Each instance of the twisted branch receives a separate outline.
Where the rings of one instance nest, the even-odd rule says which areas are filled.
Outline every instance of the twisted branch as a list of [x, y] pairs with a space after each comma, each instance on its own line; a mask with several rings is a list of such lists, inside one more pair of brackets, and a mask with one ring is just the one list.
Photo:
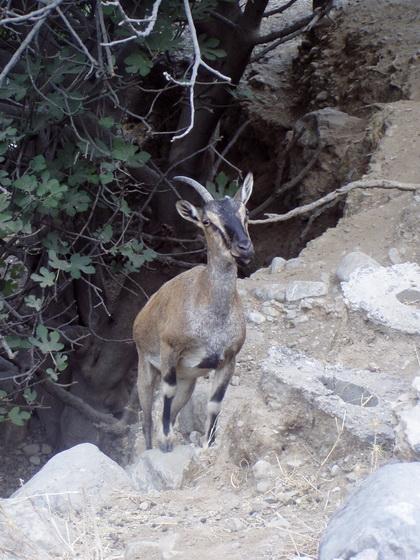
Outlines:
[[305, 214], [319, 207], [327, 204], [338, 198], [343, 196], [352, 190], [359, 188], [381, 188], [396, 189], [404, 191], [415, 191], [420, 190], [420, 184], [412, 183], [406, 183], [382, 179], [360, 180], [352, 182], [336, 190], [313, 202], [296, 208], [284, 214], [266, 214], [266, 218], [255, 220], [250, 220], [249, 223], [253, 225], [265, 224], [286, 221], [298, 216]]

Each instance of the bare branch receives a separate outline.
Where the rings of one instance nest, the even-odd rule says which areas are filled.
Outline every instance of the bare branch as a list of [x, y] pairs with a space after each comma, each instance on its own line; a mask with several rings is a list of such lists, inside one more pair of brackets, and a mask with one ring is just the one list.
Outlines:
[[[293, 188], [302, 181], [314, 166], [318, 159], [322, 148], [322, 146], [318, 137], [318, 146], [312, 157], [302, 170], [292, 179], [283, 184], [280, 184], [268, 198], [251, 212], [251, 216], [254, 216], [265, 210], [274, 200]], [[286, 154], [289, 153], [299, 137], [299, 135], [295, 135], [286, 150]]]
[[298, 20], [292, 24], [280, 30], [269, 33], [265, 35], [255, 37], [253, 41], [253, 45], [263, 44], [271, 42], [277, 39], [285, 37], [296, 31], [301, 30], [316, 17], [317, 13], [310, 13], [312, 14], [303, 17]]
[[[237, 141], [241, 135], [250, 123], [252, 120], [248, 119], [239, 127], [219, 156], [213, 167], [212, 176], [216, 176], [219, 168], [222, 161], [226, 161], [226, 155]], [[228, 161], [227, 163], [230, 165], [232, 164]]]
[[39, 20], [27, 35], [18, 48], [12, 57], [6, 65], [0, 75], [0, 87], [2, 87], [4, 81], [8, 74], [16, 64], [22, 54], [35, 36], [46, 20], [46, 15], [44, 18]]
[[[155, 0], [152, 8], [152, 12], [149, 18], [141, 19], [135, 19], [129, 18], [118, 0], [115, 1], [103, 2], [103, 6], [113, 5], [117, 7], [122, 17], [122, 21], [118, 24], [121, 25], [126, 24], [134, 34], [132, 36], [106, 43], [101, 43], [102, 46], [112, 46], [123, 43], [126, 43], [139, 38], [145, 38], [151, 34], [157, 20], [158, 13], [162, 0]], [[147, 23], [146, 28], [140, 32], [134, 25], [138, 25], [143, 23]]]
[[111, 414], [98, 411], [89, 404], [81, 399], [81, 398], [66, 390], [61, 386], [45, 379], [43, 386], [45, 390], [65, 404], [73, 408], [95, 424], [97, 428], [108, 433], [122, 435], [127, 432], [128, 426], [125, 422], [119, 421]]
[[377, 179], [367, 180], [365, 179], [352, 182], [336, 190], [313, 202], [294, 209], [284, 214], [266, 214], [267, 218], [256, 220], [250, 220], [249, 223], [253, 225], [264, 224], [286, 221], [295, 217], [305, 214], [338, 198], [345, 195], [352, 190], [359, 188], [379, 188], [396, 189], [404, 191], [415, 191], [420, 190], [420, 184], [399, 182], [382, 179]]
[[77, 42], [86, 56], [94, 67], [98, 67], [99, 65], [95, 58], [92, 56], [87, 48], [68, 20], [59, 7], [57, 7], [57, 11], [64, 22], [66, 26]]
[[0, 26], [12, 24], [16, 24], [42, 18], [52, 10], [61, 4], [64, 0], [54, 0], [46, 6], [23, 15], [0, 19]]
[[[314, 27], [321, 18], [327, 13], [327, 8], [321, 12], [318, 8], [313, 14], [310, 19], [308, 23], [304, 27], [300, 27], [293, 32], [283, 36], [266, 47], [256, 54], [251, 60], [251, 62], [255, 62], [259, 60], [269, 52], [273, 50], [282, 44], [283, 44], [302, 34], [307, 32]], [[292, 27], [294, 26], [290, 26], [289, 31]]]
[[198, 71], [201, 66], [217, 77], [229, 83], [231, 82], [231, 78], [224, 75], [204, 62], [202, 58], [196, 31], [189, 3], [189, 0], [184, 0], [184, 7], [192, 39], [194, 54], [194, 61], [190, 80], [181, 82], [173, 79], [168, 73], [164, 73], [165, 77], [169, 80], [184, 86], [188, 87], [190, 91], [189, 95], [190, 111], [190, 124], [183, 133], [173, 136], [170, 142], [173, 142], [184, 137], [191, 131], [194, 126], [195, 116], [194, 93], [194, 89], [197, 79]]
[[263, 17], [269, 17], [273, 15], [280, 14], [287, 10], [290, 7], [298, 1], [299, 0], [291, 0], [285, 4], [284, 5], [274, 9], [268, 11], [263, 14]]

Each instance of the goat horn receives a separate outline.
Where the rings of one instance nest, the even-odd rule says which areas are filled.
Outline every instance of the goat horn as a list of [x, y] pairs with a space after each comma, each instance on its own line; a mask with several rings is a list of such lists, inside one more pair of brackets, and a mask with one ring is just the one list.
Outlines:
[[193, 187], [201, 196], [204, 200], [206, 202], [208, 202], [214, 200], [212, 196], [206, 188], [194, 179], [184, 176], [177, 176], [173, 178], [176, 180], [182, 181]]

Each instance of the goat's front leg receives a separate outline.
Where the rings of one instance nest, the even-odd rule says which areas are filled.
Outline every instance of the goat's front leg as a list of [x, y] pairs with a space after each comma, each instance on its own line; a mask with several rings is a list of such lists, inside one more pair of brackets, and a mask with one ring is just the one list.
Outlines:
[[206, 435], [207, 445], [211, 446], [214, 442], [216, 434], [218, 416], [219, 416], [221, 409], [221, 405], [226, 391], [235, 370], [235, 360], [234, 358], [220, 369], [215, 370], [211, 391], [211, 395], [208, 403], [207, 410]]
[[159, 435], [159, 447], [164, 452], [172, 452], [174, 436], [171, 420], [171, 413], [172, 403], [177, 391], [177, 376], [176, 372], [177, 358], [175, 353], [171, 347], [166, 344], [162, 344], [161, 349], [161, 354], [160, 358], [163, 387], [163, 410], [161, 428]]

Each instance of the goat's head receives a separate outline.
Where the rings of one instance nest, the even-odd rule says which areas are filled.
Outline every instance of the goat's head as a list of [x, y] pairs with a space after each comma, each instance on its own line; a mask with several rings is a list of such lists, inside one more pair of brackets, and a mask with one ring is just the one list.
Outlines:
[[197, 192], [201, 195], [205, 203], [202, 208], [197, 208], [189, 202], [184, 200], [178, 201], [176, 205], [179, 213], [183, 218], [192, 222], [203, 230], [209, 246], [216, 244], [220, 253], [233, 259], [242, 264], [248, 264], [254, 253], [253, 246], [248, 233], [248, 213], [246, 205], [252, 193], [253, 185], [253, 177], [250, 172], [233, 198], [227, 196], [220, 200], [215, 200], [207, 190], [201, 184], [194, 180], [186, 177], [175, 177], [175, 179], [183, 181], [194, 187]]

